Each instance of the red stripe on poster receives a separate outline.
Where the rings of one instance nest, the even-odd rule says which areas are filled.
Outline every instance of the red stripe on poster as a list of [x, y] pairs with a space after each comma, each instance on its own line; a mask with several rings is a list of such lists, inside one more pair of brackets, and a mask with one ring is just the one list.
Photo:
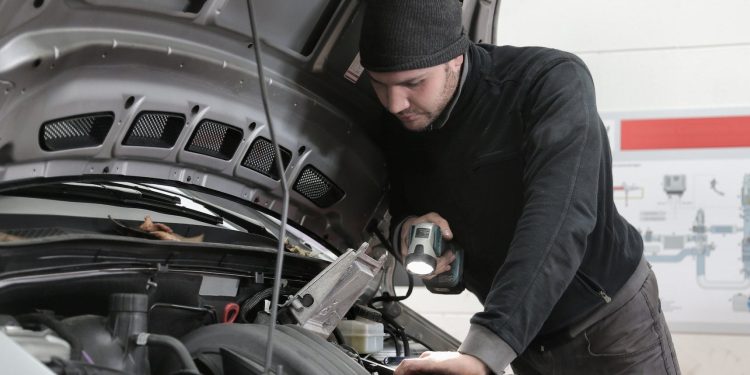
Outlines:
[[740, 147], [750, 147], [750, 116], [737, 116], [731, 117], [635, 120], [621, 120], [621, 150], [647, 150]]

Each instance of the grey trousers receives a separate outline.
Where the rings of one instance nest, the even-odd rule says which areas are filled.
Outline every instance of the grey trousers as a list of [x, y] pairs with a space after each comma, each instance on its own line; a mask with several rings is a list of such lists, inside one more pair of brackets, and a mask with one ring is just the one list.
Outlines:
[[665, 322], [658, 296], [658, 287], [655, 275], [649, 270], [649, 275], [638, 292], [620, 308], [595, 323], [568, 341], [551, 348], [531, 346], [512, 362], [513, 373], [520, 375], [580, 375], [599, 374], [614, 375], [627, 374], [650, 375], [679, 375], [680, 371], [669, 330]]

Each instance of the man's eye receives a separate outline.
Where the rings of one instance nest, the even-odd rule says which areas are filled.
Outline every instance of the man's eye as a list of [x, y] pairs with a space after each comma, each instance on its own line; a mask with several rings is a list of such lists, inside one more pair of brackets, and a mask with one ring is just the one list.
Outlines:
[[414, 88], [419, 86], [422, 82], [421, 80], [419, 81], [413, 82], [409, 82], [404, 85], [409, 88]]

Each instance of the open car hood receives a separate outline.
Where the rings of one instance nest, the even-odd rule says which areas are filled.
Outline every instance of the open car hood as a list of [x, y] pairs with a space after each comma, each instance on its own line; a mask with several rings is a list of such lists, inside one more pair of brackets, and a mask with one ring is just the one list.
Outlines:
[[[281, 187], [261, 100], [246, 1], [230, 0], [119, 1], [115, 0], [15, 1], [0, 1], [0, 188], [42, 180], [109, 176], [155, 180], [173, 184], [198, 186], [213, 193], [226, 194], [277, 213], [281, 210]], [[311, 1], [259, 1], [256, 9], [269, 89], [270, 108], [291, 193], [289, 218], [339, 248], [355, 247], [367, 237], [365, 229], [371, 220], [383, 218], [386, 187], [385, 161], [375, 143], [377, 119], [381, 110], [358, 63], [357, 45], [363, 5], [358, 1]], [[494, 16], [498, 1], [464, 1], [466, 25], [473, 40], [493, 41]]]
[[[274, 153], [262, 105], [245, 1], [72, 1], [0, 2], [0, 180], [4, 185], [42, 179], [103, 175], [144, 178], [198, 186], [276, 211], [281, 209], [281, 191]], [[350, 3], [329, 9], [316, 2], [299, 2], [303, 9], [276, 9], [271, 2], [259, 2], [259, 28], [264, 42], [271, 111], [291, 193], [290, 218], [340, 248], [361, 243], [366, 223], [381, 212], [378, 208], [385, 192], [384, 160], [362, 127], [365, 119], [372, 119], [377, 110], [375, 102], [344, 77], [339, 64], [356, 56], [354, 48], [336, 48], [321, 37], [323, 32], [355, 33], [343, 23], [359, 7]], [[316, 23], [322, 12], [328, 12], [326, 22], [321, 27]]]

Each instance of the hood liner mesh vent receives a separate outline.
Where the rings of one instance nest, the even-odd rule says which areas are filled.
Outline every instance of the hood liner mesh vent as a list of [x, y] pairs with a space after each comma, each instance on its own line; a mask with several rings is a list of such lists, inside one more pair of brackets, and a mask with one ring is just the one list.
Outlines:
[[40, 127], [39, 136], [40, 147], [47, 151], [56, 151], [98, 146], [103, 143], [114, 121], [114, 114], [111, 112], [100, 112], [79, 115], [53, 120], [46, 122]]
[[197, 153], [221, 159], [228, 160], [232, 158], [239, 145], [242, 140], [243, 134], [242, 130], [236, 127], [207, 119], [200, 122], [193, 133], [185, 150]]
[[346, 193], [333, 183], [334, 182], [316, 168], [311, 165], [307, 165], [303, 169], [294, 185], [293, 190], [299, 193], [323, 209], [331, 206], [343, 198]]
[[[276, 158], [276, 153], [273, 145], [271, 141], [262, 137], [257, 137], [253, 142], [242, 163], [242, 166], [260, 173], [275, 180], [280, 180], [280, 176], [277, 165]], [[292, 156], [291, 151], [283, 147], [279, 146], [281, 154], [282, 163], [285, 171], [291, 160]]]
[[163, 148], [170, 148], [174, 146], [185, 124], [185, 118], [182, 114], [166, 112], [144, 111], [139, 113], [128, 131], [122, 144], [130, 146], [137, 146]]

